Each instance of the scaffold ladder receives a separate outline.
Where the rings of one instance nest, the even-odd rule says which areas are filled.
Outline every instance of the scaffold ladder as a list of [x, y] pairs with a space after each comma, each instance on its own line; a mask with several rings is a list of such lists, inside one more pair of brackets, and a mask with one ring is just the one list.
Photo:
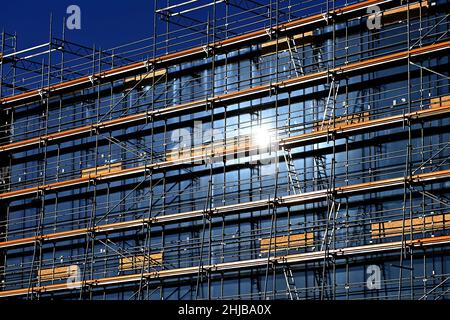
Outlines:
[[[322, 118], [322, 121], [320, 129], [324, 131], [324, 126], [326, 122], [328, 122], [327, 127], [330, 126], [333, 119], [335, 115], [334, 114], [334, 109], [336, 104], [338, 92], [339, 92], [339, 82], [336, 86], [336, 83], [334, 79], [327, 85], [329, 88], [329, 90], [327, 98], [324, 105], [324, 110]], [[333, 92], [334, 88], [336, 88], [336, 89], [333, 95]]]
[[282, 146], [283, 154], [287, 170], [289, 182], [289, 186], [293, 193], [294, 194], [300, 194], [301, 192], [301, 186], [300, 179], [293, 160], [291, 150], [287, 148], [283, 147]]
[[294, 278], [292, 270], [289, 265], [285, 265], [283, 268], [283, 273], [285, 278], [287, 290], [287, 293], [291, 301], [292, 300], [299, 300], [299, 295], [295, 282], [295, 278]]
[[340, 207], [340, 202], [337, 203], [334, 199], [332, 203], [328, 213], [326, 227], [324, 232], [320, 250], [326, 252], [325, 256], [323, 260], [323, 266], [316, 271], [316, 279], [317, 283], [320, 288], [320, 300], [325, 299], [329, 296], [331, 296], [331, 292], [328, 296], [328, 289], [330, 289], [327, 284], [329, 275], [328, 267], [329, 261], [329, 253], [331, 241], [333, 238], [335, 231], [335, 225], [330, 229], [330, 222], [334, 222], [337, 218], [339, 213]]
[[[329, 246], [334, 235], [335, 228], [329, 228], [329, 225], [332, 220], [332, 218], [334, 222], [337, 218], [339, 214], [341, 204], [340, 202], [332, 201], [332, 202], [327, 219], [326, 229], [325, 230], [320, 250], [322, 251], [324, 250], [328, 250]], [[332, 234], [328, 235], [329, 231]], [[333, 216], [333, 212], [335, 212], [334, 214]], [[337, 202], [337, 207], [336, 205]]]
[[305, 74], [304, 71], [303, 67], [302, 60], [299, 55], [300, 55], [294, 38], [288, 38], [288, 41], [287, 41], [290, 57], [291, 62], [295, 72], [296, 77], [298, 77]]
[[314, 272], [315, 278], [316, 284], [317, 282], [317, 287], [320, 293], [320, 300], [323, 300], [328, 299], [328, 294], [327, 290], [328, 284], [328, 280], [327, 282], [329, 271], [328, 273], [328, 268], [326, 268], [328, 262], [324, 262], [324, 266], [316, 268]]

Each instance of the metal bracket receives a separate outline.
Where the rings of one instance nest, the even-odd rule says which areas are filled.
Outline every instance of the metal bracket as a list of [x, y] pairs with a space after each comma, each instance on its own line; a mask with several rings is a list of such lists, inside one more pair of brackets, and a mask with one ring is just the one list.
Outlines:
[[202, 215], [209, 220], [211, 220], [214, 213], [215, 212], [217, 212], [217, 210], [213, 208], [214, 209], [209, 209], [203, 210]]
[[[146, 173], [151, 175], [153, 170], [153, 168], [148, 166], [147, 163], [149, 161], [146, 161], [145, 167], [145, 171]], [[145, 151], [144, 154], [146, 153]]]
[[275, 95], [278, 93], [278, 85], [270, 84], [269, 89], [270, 96]]
[[145, 67], [147, 72], [151, 71], [149, 70], [154, 70], [154, 63], [149, 60], [145, 60], [147, 61], [144, 61], [144, 67]]
[[46, 90], [44, 89], [39, 89], [38, 93], [41, 98], [42, 99], [43, 99], [46, 93]]
[[88, 186], [96, 186], [97, 181], [98, 177], [96, 176], [92, 177], [89, 177], [88, 184]]
[[158, 217], [156, 216], [152, 216], [154, 217], [150, 217], [149, 222], [148, 220], [147, 224], [153, 224], [157, 223], [158, 219]]
[[213, 47], [208, 44], [209, 45], [206, 45], [202, 46], [202, 48], [206, 55], [208, 57], [213, 50]]
[[212, 110], [214, 107], [215, 100], [210, 98], [208, 98], [207, 100], [206, 98], [205, 108], [206, 112], [208, 110]]
[[39, 137], [39, 145], [45, 146], [47, 143], [47, 138], [45, 137]]
[[87, 229], [87, 234], [93, 238], [94, 238], [96, 233], [95, 228], [95, 226], [91, 227]]
[[152, 222], [152, 218], [148, 219], [143, 219], [143, 227], [150, 228], [151, 228]]
[[152, 111], [147, 111], [146, 114], [146, 121], [148, 121], [153, 122], [154, 120], [154, 116]]
[[39, 186], [36, 192], [37, 196], [40, 197], [44, 195], [44, 193], [45, 189], [43, 189], [40, 187]]
[[88, 75], [89, 81], [90, 81], [92, 85], [94, 85], [98, 79], [98, 77], [94, 75], [90, 75], [89, 77]]
[[269, 199], [268, 204], [269, 202], [269, 205], [277, 206], [282, 203], [281, 198], [279, 197], [277, 197], [272, 200]]
[[273, 36], [273, 35], [277, 33], [277, 30], [272, 27], [273, 28], [269, 28], [265, 29], [266, 34], [270, 37], [271, 40]]
[[90, 136], [92, 137], [93, 136], [92, 133], [94, 133], [96, 135], [100, 134], [100, 131], [101, 127], [97, 124], [92, 124], [91, 127], [91, 132]]
[[275, 263], [280, 264], [286, 264], [287, 266], [288, 261], [286, 257], [287, 256], [283, 256], [279, 258], [280, 259], [275, 260], [274, 259], [272, 263], [275, 264]]

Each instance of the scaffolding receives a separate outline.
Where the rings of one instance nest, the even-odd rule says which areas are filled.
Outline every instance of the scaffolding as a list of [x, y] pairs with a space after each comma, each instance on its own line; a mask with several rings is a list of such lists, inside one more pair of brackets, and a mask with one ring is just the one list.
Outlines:
[[[449, 212], [450, 145], [449, 134], [450, 99], [448, 70], [450, 46], [448, 0], [425, 1], [375, 0], [358, 1], [224, 0], [167, 1], [155, 1], [153, 36], [107, 50], [75, 44], [51, 30], [47, 42], [21, 50], [15, 34], [3, 32], [0, 39], [0, 168], [0, 297], [39, 299], [442, 299], [450, 296], [450, 268], [446, 258], [450, 249]], [[366, 270], [375, 264], [382, 272], [380, 284], [368, 286]], [[380, 19], [380, 28], [368, 27], [374, 19]]]

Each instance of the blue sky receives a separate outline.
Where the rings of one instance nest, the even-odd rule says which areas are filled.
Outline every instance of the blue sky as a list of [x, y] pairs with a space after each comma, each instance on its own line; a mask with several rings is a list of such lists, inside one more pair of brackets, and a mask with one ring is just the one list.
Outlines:
[[64, 0], [16, 0], [14, 1], [3, 1], [0, 10], [0, 29], [10, 33], [17, 32], [19, 49], [25, 48], [48, 41], [50, 12], [53, 14], [53, 25], [55, 36], [60, 37], [62, 32], [62, 26], [63, 16], [67, 17], [66, 8], [73, 3], [81, 8], [81, 30], [66, 30], [66, 39], [78, 43], [89, 46], [95, 45], [105, 49], [153, 35], [153, 0], [130, 0], [126, 1], [88, 0], [74, 0], [70, 1]]

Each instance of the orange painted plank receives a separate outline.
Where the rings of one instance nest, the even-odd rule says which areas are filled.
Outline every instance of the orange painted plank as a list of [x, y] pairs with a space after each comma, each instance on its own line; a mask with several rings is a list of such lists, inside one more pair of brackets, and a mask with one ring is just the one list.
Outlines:
[[411, 219], [407, 218], [403, 221], [402, 219], [390, 221], [383, 221], [371, 224], [371, 234], [372, 238], [379, 238], [392, 237], [399, 236], [403, 234], [403, 228], [405, 234], [422, 232], [431, 231], [443, 230], [444, 228], [449, 229], [450, 227], [450, 214], [436, 214], [432, 215], [428, 215], [423, 217], [419, 217]]

